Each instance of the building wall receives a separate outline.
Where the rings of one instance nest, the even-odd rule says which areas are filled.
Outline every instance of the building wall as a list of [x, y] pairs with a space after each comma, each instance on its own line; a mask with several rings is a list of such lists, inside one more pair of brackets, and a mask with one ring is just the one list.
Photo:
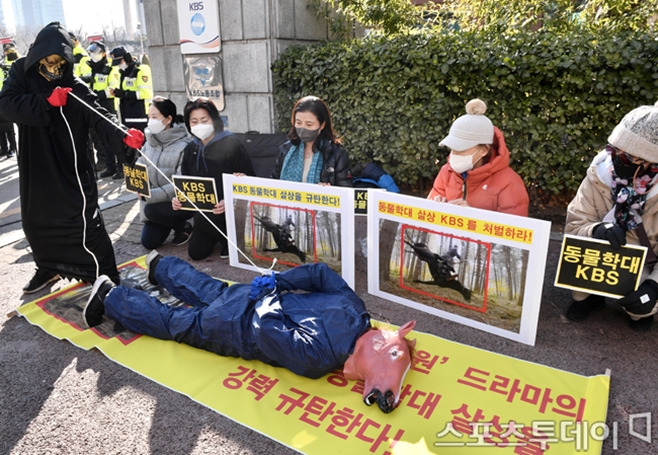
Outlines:
[[[271, 66], [279, 54], [291, 45], [324, 40], [328, 39], [328, 29], [326, 24], [316, 19], [313, 10], [307, 8], [307, 0], [203, 0], [218, 1], [220, 25], [221, 53], [224, 87], [225, 107], [221, 114], [228, 120], [228, 128], [234, 132], [257, 131], [263, 133], [273, 133], [273, 106]], [[155, 94], [173, 98], [181, 111], [186, 101], [183, 73], [183, 58], [179, 46], [179, 33], [177, 13], [177, 0], [144, 0], [144, 7], [150, 59]]]

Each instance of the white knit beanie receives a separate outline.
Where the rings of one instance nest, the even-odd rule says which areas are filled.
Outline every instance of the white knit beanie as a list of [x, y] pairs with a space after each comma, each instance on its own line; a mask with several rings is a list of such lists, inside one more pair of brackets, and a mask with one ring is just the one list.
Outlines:
[[484, 114], [487, 108], [486, 104], [481, 100], [476, 98], [470, 101], [466, 105], [466, 110], [467, 114], [460, 117], [454, 121], [449, 131], [449, 135], [442, 140], [439, 145], [448, 147], [452, 150], [458, 151], [463, 151], [481, 144], [492, 144], [494, 137], [494, 128], [492, 123]]
[[658, 106], [641, 106], [629, 112], [614, 129], [608, 138], [609, 143], [619, 149], [631, 155], [652, 163], [658, 163]]

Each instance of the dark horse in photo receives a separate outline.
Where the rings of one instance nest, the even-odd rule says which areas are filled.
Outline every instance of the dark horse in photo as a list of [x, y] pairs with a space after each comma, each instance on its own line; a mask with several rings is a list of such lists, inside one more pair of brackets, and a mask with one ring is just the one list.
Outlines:
[[471, 290], [467, 289], [457, 278], [455, 270], [451, 263], [444, 257], [431, 251], [428, 246], [423, 243], [410, 242], [405, 239], [405, 243], [411, 247], [415, 255], [422, 261], [427, 262], [430, 273], [433, 277], [433, 281], [414, 280], [415, 282], [427, 284], [434, 284], [441, 287], [446, 287], [460, 292], [466, 301], [470, 301], [471, 297]]
[[294, 244], [294, 240], [290, 234], [289, 230], [283, 226], [275, 223], [267, 216], [258, 216], [254, 215], [254, 217], [266, 231], [270, 232], [278, 248], [270, 249], [264, 247], [262, 251], [273, 252], [291, 253], [297, 255], [302, 263], [304, 263], [306, 259], [306, 254], [302, 251]]

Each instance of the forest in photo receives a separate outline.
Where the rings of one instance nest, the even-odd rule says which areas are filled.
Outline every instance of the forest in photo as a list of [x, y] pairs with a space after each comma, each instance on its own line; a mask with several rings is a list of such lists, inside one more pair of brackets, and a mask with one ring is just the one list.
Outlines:
[[525, 250], [504, 245], [479, 241], [442, 232], [430, 230], [385, 220], [380, 224], [380, 289], [384, 291], [428, 307], [429, 313], [436, 309], [448, 312], [490, 325], [519, 333], [522, 313], [529, 253]]

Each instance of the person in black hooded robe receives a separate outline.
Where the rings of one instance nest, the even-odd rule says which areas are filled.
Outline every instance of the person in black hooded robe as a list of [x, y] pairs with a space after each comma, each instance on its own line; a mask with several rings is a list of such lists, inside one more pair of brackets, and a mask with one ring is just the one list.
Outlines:
[[[122, 131], [116, 118], [100, 105], [96, 96], [83, 81], [73, 76], [73, 44], [66, 29], [57, 22], [52, 22], [44, 27], [38, 34], [26, 57], [19, 59], [12, 65], [0, 95], [0, 113], [19, 127], [19, 149], [18, 160], [22, 226], [31, 248], [37, 268], [36, 274], [23, 290], [27, 293], [35, 292], [61, 277], [92, 283], [99, 275], [107, 274], [115, 283], [120, 283], [112, 244], [103, 222], [98, 204], [98, 192], [95, 175], [95, 165], [86, 151], [90, 127], [116, 149], [122, 148], [122, 142], [139, 149], [143, 143], [143, 134], [136, 130]], [[68, 93], [74, 94], [110, 121], [96, 114]]]

